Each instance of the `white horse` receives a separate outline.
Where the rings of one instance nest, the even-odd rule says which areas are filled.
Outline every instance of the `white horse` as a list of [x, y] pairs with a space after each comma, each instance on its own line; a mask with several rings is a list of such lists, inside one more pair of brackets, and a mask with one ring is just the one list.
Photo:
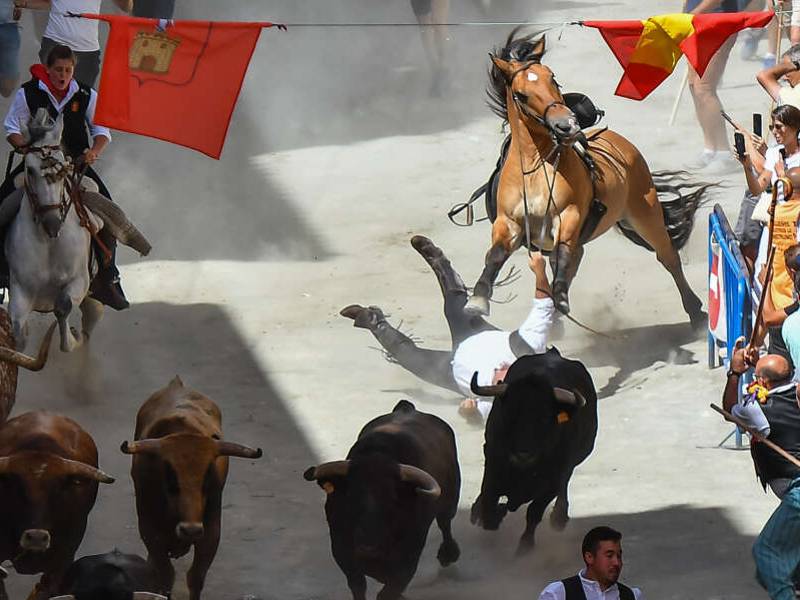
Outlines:
[[[43, 108], [30, 120], [24, 134], [29, 146], [24, 158], [24, 187], [14, 193], [21, 195], [18, 211], [11, 224], [6, 237], [5, 249], [10, 272], [9, 311], [17, 347], [24, 350], [27, 333], [27, 320], [33, 311], [55, 314], [60, 331], [60, 350], [70, 353], [89, 336], [103, 314], [103, 304], [87, 296], [92, 275], [90, 271], [91, 233], [81, 224], [76, 208], [70, 200], [67, 181], [73, 171], [73, 163], [61, 150], [62, 116], [54, 121]], [[81, 306], [83, 331], [79, 332], [69, 326], [69, 317], [74, 305]], [[104, 226], [103, 220], [91, 212], [85, 211], [93, 227], [98, 230]]]

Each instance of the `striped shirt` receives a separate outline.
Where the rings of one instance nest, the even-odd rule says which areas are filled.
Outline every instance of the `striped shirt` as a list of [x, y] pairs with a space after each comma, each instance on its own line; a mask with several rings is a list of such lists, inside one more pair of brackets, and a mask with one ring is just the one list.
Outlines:
[[793, 480], [790, 487], [757, 538], [752, 551], [756, 566], [756, 577], [761, 586], [765, 588], [772, 600], [795, 600], [793, 577], [794, 572], [800, 564], [800, 478]]

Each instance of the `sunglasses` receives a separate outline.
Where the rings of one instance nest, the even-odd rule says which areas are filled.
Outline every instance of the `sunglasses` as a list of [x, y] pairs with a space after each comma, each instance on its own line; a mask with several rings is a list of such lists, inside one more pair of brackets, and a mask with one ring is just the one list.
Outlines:
[[772, 123], [768, 126], [771, 130], [775, 130], [784, 129], [785, 125], [782, 123]]

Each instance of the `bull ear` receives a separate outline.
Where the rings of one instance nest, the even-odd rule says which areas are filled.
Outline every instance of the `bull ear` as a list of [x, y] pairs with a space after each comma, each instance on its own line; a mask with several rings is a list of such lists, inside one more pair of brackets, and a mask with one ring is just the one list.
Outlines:
[[585, 406], [586, 400], [580, 392], [576, 390], [567, 390], [563, 388], [555, 387], [553, 389], [556, 400], [560, 403], [570, 405], [579, 408]]
[[168, 600], [167, 597], [162, 595], [148, 592], [134, 592], [133, 596], [133, 600]]

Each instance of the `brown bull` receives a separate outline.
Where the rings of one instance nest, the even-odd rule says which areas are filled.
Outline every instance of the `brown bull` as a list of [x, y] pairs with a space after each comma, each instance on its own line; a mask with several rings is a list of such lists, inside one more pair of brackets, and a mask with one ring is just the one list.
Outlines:
[[213, 401], [198, 392], [186, 388], [177, 375], [168, 385], [151, 396], [138, 411], [134, 443], [122, 443], [122, 452], [133, 455], [131, 472], [134, 484], [140, 535], [148, 551], [148, 561], [157, 571], [162, 593], [169, 594], [173, 586], [175, 574], [170, 559], [184, 556], [194, 546], [193, 562], [186, 576], [191, 600], [200, 598], [206, 575], [216, 553], [220, 537], [222, 494], [228, 471], [228, 457], [260, 458], [262, 451], [222, 440], [220, 409]]
[[42, 341], [38, 355], [34, 358], [15, 351], [15, 343], [12, 333], [11, 321], [6, 310], [0, 308], [0, 425], [6, 421], [13, 407], [15, 402], [18, 374], [18, 366], [34, 371], [42, 370], [47, 359], [50, 344], [55, 328], [55, 324], [51, 325]]
[[[10, 420], [0, 430], [0, 498], [2, 502], [0, 513], [0, 562], [10, 560], [18, 574], [42, 574], [40, 581], [30, 596], [29, 600], [45, 600], [56, 593], [62, 577], [72, 563], [85, 531], [88, 515], [95, 503], [99, 483], [112, 483], [114, 479], [97, 469], [98, 461], [97, 449], [91, 436], [70, 418], [42, 411], [25, 413]], [[0, 579], [0, 599], [7, 599], [4, 585]]]

